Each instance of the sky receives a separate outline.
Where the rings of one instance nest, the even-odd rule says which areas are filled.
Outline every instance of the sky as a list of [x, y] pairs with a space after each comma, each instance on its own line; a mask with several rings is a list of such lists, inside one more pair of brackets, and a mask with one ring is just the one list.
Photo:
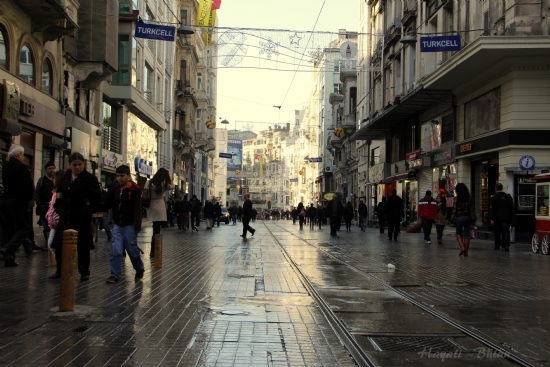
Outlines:
[[[312, 30], [336, 33], [340, 29], [357, 32], [359, 17], [359, 0], [222, 0], [221, 8], [217, 11], [218, 33], [217, 116], [230, 122], [227, 128], [243, 130], [249, 126], [256, 132], [267, 128], [270, 124], [261, 124], [257, 122], [284, 123], [294, 121], [294, 110], [303, 108], [307, 101], [312, 85], [312, 65], [311, 61], [315, 51], [327, 47], [329, 42], [337, 38], [337, 34], [323, 33], [304, 33]], [[280, 110], [272, 106], [281, 106]], [[226, 126], [218, 123], [218, 127]]]

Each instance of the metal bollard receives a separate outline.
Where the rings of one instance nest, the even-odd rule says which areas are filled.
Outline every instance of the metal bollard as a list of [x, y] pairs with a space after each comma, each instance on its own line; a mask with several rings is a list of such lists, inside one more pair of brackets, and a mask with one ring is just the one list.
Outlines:
[[61, 273], [59, 311], [61, 312], [66, 311], [74, 311], [75, 288], [77, 264], [77, 246], [78, 232], [74, 230], [70, 229], [63, 232], [62, 266]]
[[154, 252], [155, 256], [154, 261], [154, 267], [157, 268], [162, 268], [162, 247], [163, 249], [162, 240], [162, 235], [160, 234], [156, 234], [154, 240]]

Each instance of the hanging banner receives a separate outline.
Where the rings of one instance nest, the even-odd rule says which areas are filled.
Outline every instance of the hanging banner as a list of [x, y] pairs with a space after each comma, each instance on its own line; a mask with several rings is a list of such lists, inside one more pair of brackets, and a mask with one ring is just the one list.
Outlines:
[[204, 33], [204, 38], [205, 45], [207, 45], [211, 44], [212, 40], [213, 32], [213, 27], [215, 26], [216, 18], [216, 10], [211, 10], [208, 25], [208, 31]]
[[205, 27], [202, 29], [203, 33], [203, 37], [206, 33], [206, 27], [208, 26], [211, 9], [212, 4], [212, 0], [200, 0], [200, 2], [197, 14], [197, 18], [196, 22], [199, 27]]
[[175, 26], [166, 26], [151, 24], [141, 23], [137, 23], [134, 35], [137, 38], [143, 38], [160, 40], [167, 41], [174, 41], [175, 31]]
[[213, 0], [212, 3], [212, 8], [210, 9], [215, 10], [216, 10], [220, 9], [222, 0]]

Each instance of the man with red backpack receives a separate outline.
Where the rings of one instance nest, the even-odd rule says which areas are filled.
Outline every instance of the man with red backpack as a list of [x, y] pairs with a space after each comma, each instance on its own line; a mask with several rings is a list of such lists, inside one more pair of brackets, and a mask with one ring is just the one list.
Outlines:
[[430, 236], [432, 228], [433, 223], [437, 220], [438, 216], [438, 208], [437, 203], [432, 197], [432, 192], [428, 189], [424, 198], [420, 200], [418, 205], [419, 209], [419, 216], [422, 222], [424, 235], [424, 242], [427, 244], [431, 244]]

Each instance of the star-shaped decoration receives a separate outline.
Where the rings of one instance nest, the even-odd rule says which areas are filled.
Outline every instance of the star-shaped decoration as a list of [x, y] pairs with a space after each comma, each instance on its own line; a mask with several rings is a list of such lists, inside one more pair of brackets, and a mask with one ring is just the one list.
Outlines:
[[302, 38], [295, 32], [293, 36], [290, 36], [290, 40], [291, 40], [290, 44], [293, 45], [295, 45], [295, 47], [298, 47], [300, 42]]

